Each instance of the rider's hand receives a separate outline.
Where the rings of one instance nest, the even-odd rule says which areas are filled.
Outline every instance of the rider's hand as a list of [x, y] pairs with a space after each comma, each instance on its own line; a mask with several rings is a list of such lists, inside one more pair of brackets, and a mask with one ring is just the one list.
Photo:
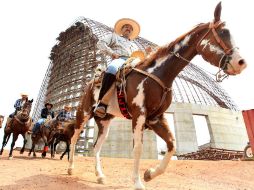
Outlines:
[[113, 59], [118, 59], [119, 57], [119, 55], [114, 53], [113, 53], [111, 57]]
[[152, 46], [149, 46], [145, 48], [145, 51], [147, 55], [151, 53], [153, 51], [151, 47]]

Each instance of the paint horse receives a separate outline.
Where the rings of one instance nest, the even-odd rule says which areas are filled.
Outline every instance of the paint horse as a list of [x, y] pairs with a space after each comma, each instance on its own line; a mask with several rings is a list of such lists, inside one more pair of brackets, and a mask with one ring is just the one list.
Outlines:
[[13, 134], [13, 139], [11, 144], [11, 148], [9, 154], [9, 159], [12, 159], [12, 154], [14, 146], [19, 134], [21, 134], [22, 135], [24, 140], [22, 149], [20, 151], [21, 154], [23, 154], [25, 147], [25, 145], [27, 141], [25, 136], [28, 131], [31, 127], [32, 123], [32, 119], [29, 115], [31, 110], [33, 100], [27, 100], [29, 101], [25, 102], [21, 109], [12, 119], [6, 126], [4, 130], [4, 134], [1, 151], [0, 150], [0, 155], [2, 155], [4, 147], [6, 146], [11, 135], [12, 132]]
[[[246, 67], [246, 62], [240, 55], [238, 50], [233, 42], [231, 35], [224, 22], [220, 21], [221, 9], [221, 2], [215, 8], [213, 22], [199, 24], [191, 30], [167, 45], [158, 49], [158, 50], [136, 66], [128, 75], [125, 88], [126, 100], [128, 111], [132, 118], [133, 144], [134, 142], [133, 151], [134, 156], [133, 179], [135, 189], [145, 189], [141, 179], [139, 171], [141, 154], [143, 145], [143, 133], [145, 128], [151, 129], [164, 140], [167, 146], [167, 152], [157, 167], [146, 170], [144, 174], [144, 179], [146, 182], [165, 172], [167, 166], [175, 150], [174, 138], [164, 117], [164, 113], [170, 105], [172, 100], [172, 85], [174, 80], [179, 73], [198, 54], [202, 56], [204, 60], [215, 66], [228, 75], [233, 75], [240, 74]], [[103, 173], [100, 161], [100, 151], [103, 144], [108, 135], [110, 122], [113, 118], [122, 116], [119, 110], [117, 103], [116, 96], [112, 96], [111, 100], [108, 107], [106, 118], [99, 118], [93, 115], [93, 110], [98, 98], [99, 89], [92, 82], [86, 86], [77, 111], [76, 118], [77, 123], [74, 135], [71, 144], [71, 156], [69, 164], [68, 173], [71, 174], [74, 167], [74, 147], [80, 132], [89, 119], [93, 116], [98, 126], [98, 137], [94, 147], [95, 158], [96, 162], [95, 171], [98, 183], [103, 183], [105, 176]]]

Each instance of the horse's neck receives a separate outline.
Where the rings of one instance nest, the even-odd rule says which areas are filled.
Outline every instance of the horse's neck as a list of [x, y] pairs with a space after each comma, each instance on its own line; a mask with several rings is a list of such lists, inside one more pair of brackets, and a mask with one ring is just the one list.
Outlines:
[[[157, 64], [157, 68], [153, 71], [155, 75], [156, 75], [163, 81], [166, 86], [170, 87], [176, 77], [189, 63], [197, 54], [196, 47], [197, 42], [198, 43], [199, 39], [196, 39], [194, 35], [193, 36], [189, 35], [190, 36], [187, 36], [182, 40], [178, 43], [174, 45], [171, 49], [168, 54], [161, 58], [156, 60], [155, 68]], [[152, 71], [152, 68], [149, 68], [148, 71]], [[182, 56], [181, 57], [181, 58], [177, 56], [178, 55]]]

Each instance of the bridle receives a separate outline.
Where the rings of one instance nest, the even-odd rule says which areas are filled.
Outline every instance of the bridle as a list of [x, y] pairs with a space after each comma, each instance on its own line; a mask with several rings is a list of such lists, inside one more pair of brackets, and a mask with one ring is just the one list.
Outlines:
[[[218, 72], [215, 74], [217, 83], [218, 82], [221, 82], [230, 75], [226, 74], [228, 73], [222, 72], [229, 66], [231, 66], [233, 70], [235, 70], [234, 68], [228, 61], [229, 56], [232, 55], [233, 50], [239, 48], [235, 47], [229, 48], [224, 42], [218, 34], [216, 30], [218, 27], [225, 24], [225, 22], [217, 21], [218, 22], [213, 22], [209, 23], [209, 28], [207, 32], [205, 34], [200, 40], [197, 44], [196, 49], [207, 35], [211, 32], [216, 40], [216, 41], [223, 50], [223, 54], [220, 59], [218, 68], [219, 68]], [[223, 65], [222, 62], [223, 60], [225, 60]]]

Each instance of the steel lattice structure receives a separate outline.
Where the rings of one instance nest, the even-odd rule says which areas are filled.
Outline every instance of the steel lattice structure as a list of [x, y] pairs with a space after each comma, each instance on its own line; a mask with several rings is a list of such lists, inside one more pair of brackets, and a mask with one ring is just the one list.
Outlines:
[[[103, 24], [84, 17], [80, 17], [67, 29], [59, 34], [56, 45], [51, 49], [50, 62], [39, 93], [33, 114], [34, 119], [38, 119], [42, 108], [47, 100], [53, 104], [56, 112], [63, 108], [67, 104], [71, 104], [73, 107], [73, 112], [74, 114], [84, 87], [88, 81], [92, 79], [94, 74], [94, 70], [98, 64], [106, 64], [111, 58], [106, 57], [100, 53], [96, 46], [98, 40], [107, 34], [112, 32], [113, 29]], [[173, 87], [173, 102], [190, 103], [217, 106], [233, 110], [238, 110], [238, 108], [228, 95], [213, 78], [209, 76], [209, 74], [197, 66], [190, 63], [178, 76], [174, 82]], [[134, 42], [143, 50], [148, 46], [155, 48], [157, 45], [143, 38], [139, 37]]]

